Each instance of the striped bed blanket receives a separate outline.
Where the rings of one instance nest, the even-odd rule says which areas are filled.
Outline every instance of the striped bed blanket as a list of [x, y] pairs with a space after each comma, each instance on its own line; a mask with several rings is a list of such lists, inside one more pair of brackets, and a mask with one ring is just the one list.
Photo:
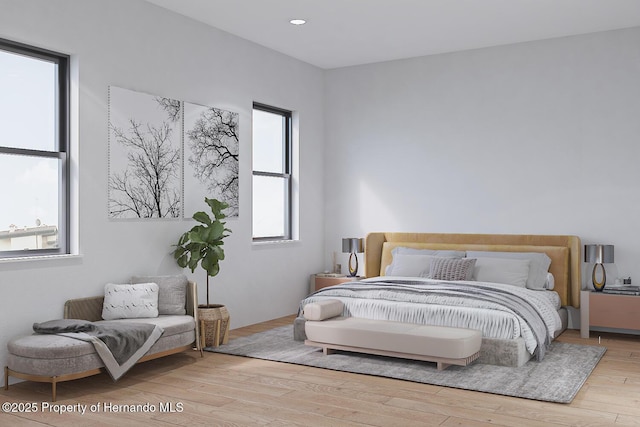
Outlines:
[[505, 339], [523, 338], [527, 349], [538, 360], [542, 360], [555, 332], [561, 328], [561, 321], [557, 311], [559, 304], [557, 294], [551, 291], [532, 290], [511, 285], [470, 281], [445, 282], [419, 278], [403, 279], [390, 279], [381, 277], [346, 283], [321, 289], [300, 302], [300, 312], [307, 303], [325, 299], [340, 299], [344, 304], [344, 316], [476, 329], [483, 331], [483, 337]]

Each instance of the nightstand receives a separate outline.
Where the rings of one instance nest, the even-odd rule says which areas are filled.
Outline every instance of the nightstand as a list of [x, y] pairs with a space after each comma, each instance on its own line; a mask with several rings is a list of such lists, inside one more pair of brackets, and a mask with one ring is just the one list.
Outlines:
[[314, 292], [323, 288], [337, 285], [341, 283], [349, 282], [359, 280], [363, 277], [359, 276], [352, 276], [329, 274], [317, 273], [319, 274], [312, 274], [310, 278], [310, 286], [309, 291]]
[[640, 330], [640, 296], [632, 295], [608, 294], [586, 290], [581, 291], [580, 316], [580, 321], [581, 325], [580, 329], [582, 338], [589, 338], [589, 330], [591, 326], [619, 329], [636, 330]]

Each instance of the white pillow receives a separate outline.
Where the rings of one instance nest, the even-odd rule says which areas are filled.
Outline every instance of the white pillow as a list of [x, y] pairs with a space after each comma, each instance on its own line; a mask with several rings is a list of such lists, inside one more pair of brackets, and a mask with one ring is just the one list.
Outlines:
[[529, 270], [526, 287], [530, 289], [545, 289], [545, 285], [551, 261], [549, 257], [546, 253], [528, 252], [504, 252], [482, 251], [467, 251], [467, 257], [497, 258], [518, 259], [526, 259], [530, 261]]
[[549, 290], [553, 290], [555, 285], [555, 279], [552, 273], [548, 272], [550, 273], [547, 273], [546, 280], [545, 284], [544, 289]]
[[428, 255], [412, 255], [396, 254], [393, 259], [392, 263], [386, 268], [385, 275], [390, 276], [413, 277], [428, 277], [430, 269], [431, 262], [434, 256]]
[[526, 287], [529, 270], [530, 261], [526, 259], [485, 258], [476, 258], [476, 262], [473, 275], [474, 280], [484, 282], [488, 282], [508, 284], [520, 287]]
[[149, 318], [158, 317], [158, 285], [154, 283], [130, 284], [112, 284], [110, 283], [105, 285], [105, 291], [102, 315], [103, 320], [110, 320], [126, 318]]

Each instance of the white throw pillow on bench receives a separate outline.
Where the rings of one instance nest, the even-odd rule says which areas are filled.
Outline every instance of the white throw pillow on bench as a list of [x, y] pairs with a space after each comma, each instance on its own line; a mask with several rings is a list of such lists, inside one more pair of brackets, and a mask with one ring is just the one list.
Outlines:
[[151, 318], [158, 317], [158, 285], [154, 283], [130, 284], [114, 284], [110, 283], [105, 285], [104, 299], [102, 317], [105, 320], [111, 320], [127, 318]]

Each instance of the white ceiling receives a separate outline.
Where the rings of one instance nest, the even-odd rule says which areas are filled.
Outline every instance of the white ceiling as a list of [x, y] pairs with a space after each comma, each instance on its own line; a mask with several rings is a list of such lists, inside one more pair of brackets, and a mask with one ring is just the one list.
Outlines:
[[[290, 56], [326, 69], [521, 42], [616, 29], [640, 26], [640, 0], [146, 0], [150, 2]], [[307, 24], [298, 27], [288, 23], [293, 18], [307, 19]]]

